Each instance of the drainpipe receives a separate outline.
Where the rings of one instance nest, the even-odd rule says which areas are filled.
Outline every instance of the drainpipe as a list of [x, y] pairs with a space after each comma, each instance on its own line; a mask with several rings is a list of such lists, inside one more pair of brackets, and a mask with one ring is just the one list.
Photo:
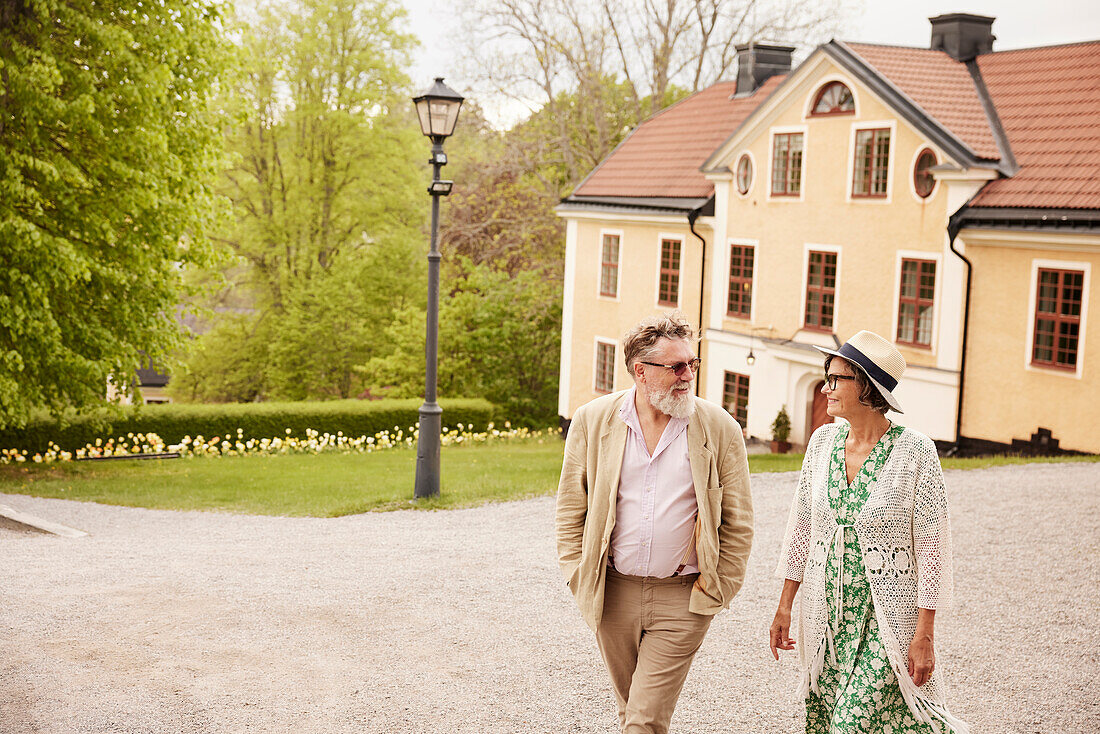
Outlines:
[[[695, 222], [701, 214], [702, 207], [689, 212], [688, 217], [689, 228], [691, 232], [701, 243], [701, 269], [700, 294], [699, 314], [700, 334], [700, 348], [702, 345], [702, 334], [704, 326], [704, 312], [703, 297], [706, 275], [705, 265], [706, 247], [706, 241], [694, 228]], [[695, 395], [698, 397], [700, 393], [700, 381], [696, 374], [695, 387]]]
[[955, 248], [955, 239], [961, 227], [962, 216], [967, 209], [966, 203], [948, 219], [947, 232], [949, 236], [949, 249], [966, 264], [966, 282], [964, 298], [964, 320], [961, 349], [957, 411], [956, 420], [956, 442], [945, 454], [951, 456], [959, 453], [961, 441], [961, 427], [963, 404], [963, 394], [968, 340], [969, 318], [969, 309], [971, 297], [971, 283], [973, 266], [968, 258]]

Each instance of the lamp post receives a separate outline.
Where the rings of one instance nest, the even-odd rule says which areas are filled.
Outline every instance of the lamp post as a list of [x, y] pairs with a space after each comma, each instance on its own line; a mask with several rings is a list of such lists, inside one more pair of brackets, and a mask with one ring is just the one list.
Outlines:
[[450, 194], [454, 181], [440, 179], [441, 167], [448, 162], [443, 149], [443, 141], [453, 133], [460, 108], [464, 98], [443, 84], [443, 77], [436, 77], [433, 85], [428, 91], [414, 99], [422, 132], [432, 143], [430, 163], [433, 168], [433, 178], [428, 190], [432, 200], [430, 250], [428, 256], [428, 295], [426, 329], [426, 369], [424, 402], [419, 409], [418, 446], [414, 498], [418, 499], [438, 496], [440, 492], [441, 409], [437, 402], [437, 367], [439, 288], [439, 265], [441, 257], [438, 247], [439, 198]]

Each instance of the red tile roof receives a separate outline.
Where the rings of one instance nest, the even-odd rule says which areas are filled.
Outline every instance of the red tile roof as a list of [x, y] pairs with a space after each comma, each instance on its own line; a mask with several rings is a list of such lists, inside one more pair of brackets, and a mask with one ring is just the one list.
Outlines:
[[714, 186], [700, 173], [699, 168], [749, 114], [777, 87], [784, 76], [770, 77], [753, 95], [733, 99], [735, 82], [719, 82], [661, 111], [641, 124], [594, 171], [574, 192], [574, 196], [654, 197], [710, 197]]
[[978, 65], [1020, 168], [1013, 177], [996, 180], [987, 184], [972, 202], [972, 206], [1085, 209], [1100, 209], [1100, 46], [1097, 42], [999, 52], [979, 56]]
[[857, 43], [846, 43], [847, 47], [859, 56], [883, 77], [888, 80], [946, 130], [952, 133], [970, 148], [978, 159], [999, 160], [1000, 154], [987, 117], [984, 111], [973, 80], [965, 65], [940, 50]]

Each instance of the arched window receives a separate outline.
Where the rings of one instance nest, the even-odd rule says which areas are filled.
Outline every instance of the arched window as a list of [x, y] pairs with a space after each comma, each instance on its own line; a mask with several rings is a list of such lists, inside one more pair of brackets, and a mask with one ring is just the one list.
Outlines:
[[935, 185], [935, 180], [933, 174], [928, 170], [937, 164], [937, 159], [935, 153], [931, 150], [926, 148], [918, 156], [914, 167], [913, 178], [914, 188], [918, 196], [922, 198], [926, 198], [931, 195]]
[[834, 81], [825, 85], [819, 90], [811, 111], [811, 116], [841, 114], [851, 114], [855, 112], [854, 99], [850, 89], [841, 82]]
[[736, 183], [738, 191], [742, 195], [746, 195], [751, 187], [753, 174], [753, 170], [752, 161], [748, 154], [742, 154], [736, 166]]

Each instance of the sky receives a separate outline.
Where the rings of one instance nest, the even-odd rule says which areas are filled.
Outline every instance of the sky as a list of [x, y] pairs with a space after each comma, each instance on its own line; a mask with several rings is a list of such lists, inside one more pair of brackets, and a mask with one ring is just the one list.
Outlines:
[[[1093, 40], [1100, 40], [1100, 2], [1096, 0], [993, 0], [989, 1], [877, 0], [849, 0], [855, 12], [849, 22], [850, 30], [837, 35], [842, 40], [926, 47], [931, 37], [927, 18], [946, 13], [963, 12], [996, 17], [992, 31], [996, 37], [994, 51]], [[459, 30], [452, 12], [453, 3], [436, 0], [401, 0], [409, 12], [409, 27], [421, 40], [410, 75], [418, 92], [427, 89], [435, 76], [444, 76], [449, 86], [463, 93], [462, 79], [456, 75], [456, 47], [448, 41], [449, 33]], [[484, 105], [488, 114], [493, 115], [492, 103]], [[507, 117], [508, 110], [501, 110], [500, 115]]]

